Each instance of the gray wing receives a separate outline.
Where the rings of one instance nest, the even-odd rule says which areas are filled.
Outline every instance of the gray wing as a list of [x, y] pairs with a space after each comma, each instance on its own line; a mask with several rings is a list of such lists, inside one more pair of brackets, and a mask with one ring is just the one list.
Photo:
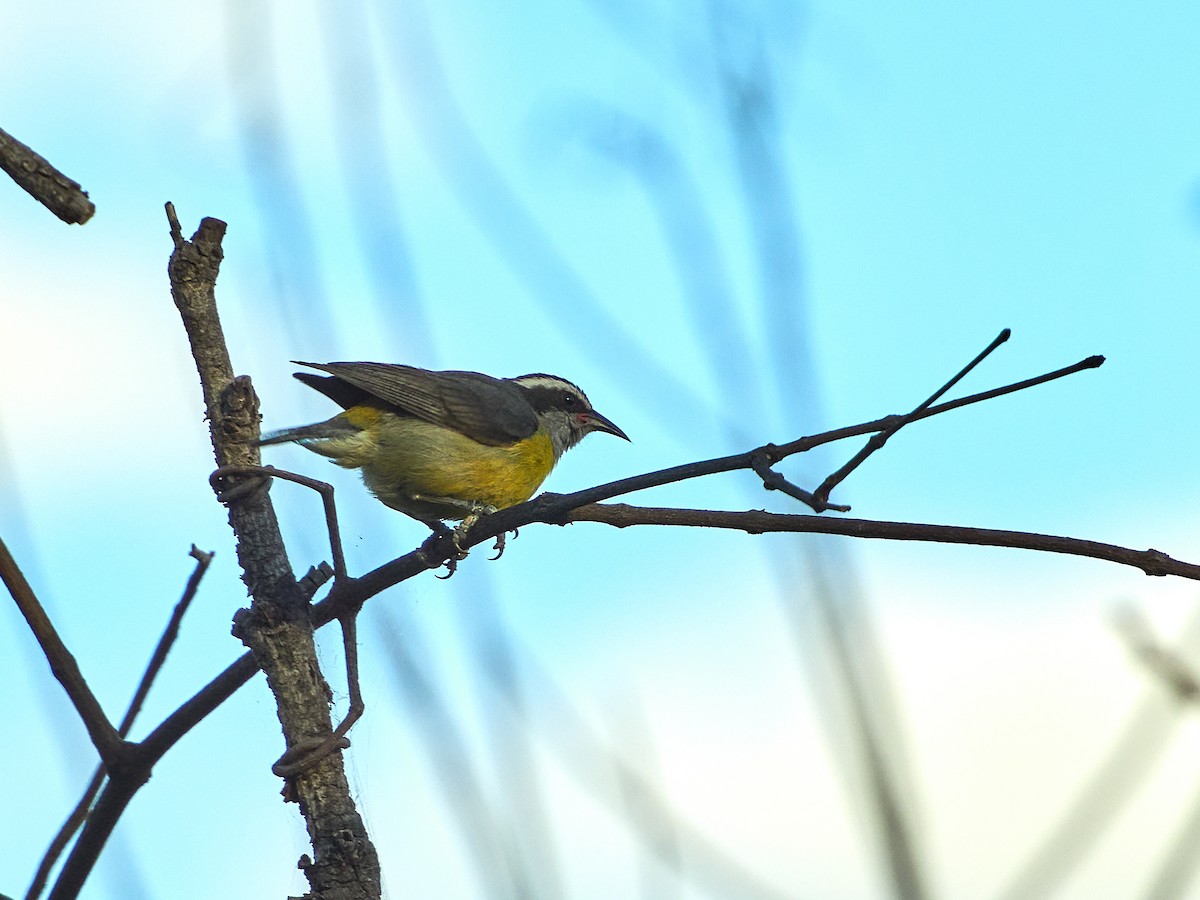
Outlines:
[[506, 445], [530, 436], [538, 429], [536, 413], [525, 397], [520, 387], [510, 382], [479, 373], [455, 371], [432, 371], [403, 365], [365, 362], [339, 362], [323, 364], [294, 361], [298, 364], [322, 371], [401, 411], [434, 424], [455, 429], [482, 443], [495, 446]]

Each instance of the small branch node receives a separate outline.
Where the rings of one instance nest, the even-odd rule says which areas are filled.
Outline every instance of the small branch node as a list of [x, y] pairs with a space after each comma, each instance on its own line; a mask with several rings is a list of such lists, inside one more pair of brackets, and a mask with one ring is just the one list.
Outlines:
[[814, 496], [818, 504], [825, 504], [834, 487], [838, 485], [874, 453], [884, 446], [888, 439], [903, 427], [921, 417], [943, 396], [1011, 336], [1011, 330], [1005, 327], [990, 344], [956, 374], [913, 410], [905, 415], [889, 416], [887, 426], [875, 432], [864, 446], [844, 465], [825, 479], [817, 489]]
[[316, 566], [310, 568], [306, 574], [299, 581], [300, 587], [310, 599], [326, 583], [335, 576], [334, 570], [328, 563], [323, 561]]
[[750, 452], [750, 467], [759, 475], [765, 489], [770, 491], [777, 490], [800, 501], [819, 513], [830, 510], [848, 513], [851, 507], [847, 505], [830, 504], [827, 497], [815, 495], [792, 483], [784, 476], [771, 468], [773, 455], [779, 451], [774, 445], [766, 445]]

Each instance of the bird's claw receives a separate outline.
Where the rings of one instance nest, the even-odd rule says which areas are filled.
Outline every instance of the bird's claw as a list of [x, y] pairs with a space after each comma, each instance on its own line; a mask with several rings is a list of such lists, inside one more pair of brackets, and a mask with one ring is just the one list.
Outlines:
[[447, 570], [445, 575], [434, 575], [441, 580], [447, 580], [455, 574], [459, 562], [468, 556], [468, 551], [462, 548], [459, 541], [461, 535], [457, 528], [452, 531], [452, 542], [455, 549], [455, 555], [444, 560], [443, 565]]
[[503, 555], [505, 548], [505, 533], [501, 532], [496, 538], [493, 548], [496, 551], [494, 556], [489, 557], [489, 561], [493, 561], [497, 560]]
[[434, 528], [435, 538], [447, 533], [451, 535], [451, 540], [456, 554], [444, 560], [443, 565], [447, 570], [445, 575], [434, 575], [441, 580], [446, 580], [453, 576], [457, 570], [458, 562], [468, 557], [468, 550], [464, 548], [460, 542], [465, 537], [471, 523], [465, 519], [460, 525], [450, 530], [443, 522], [437, 522]]
[[[506, 548], [506, 542], [507, 532], [501, 532], [496, 538], [493, 548], [496, 552], [494, 556], [488, 558], [491, 562], [500, 559]], [[519, 536], [519, 530], [514, 528], [512, 533], [514, 539]]]

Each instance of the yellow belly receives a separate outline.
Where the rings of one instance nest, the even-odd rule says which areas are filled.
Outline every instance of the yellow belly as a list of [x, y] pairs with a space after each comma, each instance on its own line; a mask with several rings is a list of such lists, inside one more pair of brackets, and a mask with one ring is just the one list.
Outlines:
[[504, 508], [528, 500], [543, 482], [556, 462], [550, 437], [544, 430], [509, 447], [485, 446], [455, 431], [412, 418], [404, 418], [376, 410], [356, 406], [342, 415], [362, 430], [353, 436], [311, 448], [344, 466], [361, 469], [365, 485], [386, 505], [423, 520], [463, 518], [470, 504]]

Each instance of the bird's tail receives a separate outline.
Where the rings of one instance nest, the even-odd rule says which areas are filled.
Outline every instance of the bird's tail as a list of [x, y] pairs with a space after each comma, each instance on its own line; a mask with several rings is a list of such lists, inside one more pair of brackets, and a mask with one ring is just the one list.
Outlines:
[[357, 433], [358, 429], [339, 416], [326, 421], [308, 425], [277, 430], [264, 435], [258, 442], [259, 446], [295, 442], [319, 441], [346, 437]]

